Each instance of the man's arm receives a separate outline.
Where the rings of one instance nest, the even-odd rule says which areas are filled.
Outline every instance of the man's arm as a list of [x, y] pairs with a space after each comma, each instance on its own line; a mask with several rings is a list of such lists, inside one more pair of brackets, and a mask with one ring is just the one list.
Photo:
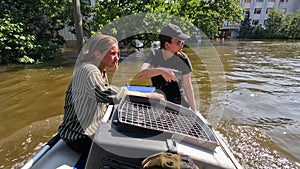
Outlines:
[[191, 80], [191, 71], [190, 73], [183, 75], [183, 86], [187, 99], [192, 110], [196, 111], [196, 106], [195, 101], [194, 92]]
[[139, 72], [139, 77], [144, 78], [150, 78], [155, 76], [162, 75], [167, 82], [176, 81], [178, 81], [174, 73], [178, 71], [174, 69], [164, 68], [162, 67], [152, 68], [150, 64], [148, 63], [144, 63], [141, 68]]

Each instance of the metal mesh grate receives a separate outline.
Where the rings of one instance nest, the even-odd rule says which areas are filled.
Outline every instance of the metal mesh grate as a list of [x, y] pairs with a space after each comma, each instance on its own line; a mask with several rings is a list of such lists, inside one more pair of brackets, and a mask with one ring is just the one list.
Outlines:
[[148, 129], [156, 130], [164, 132], [169, 132], [176, 133], [181, 135], [190, 137], [200, 139], [207, 141], [211, 141], [208, 135], [195, 118], [181, 114], [177, 111], [159, 108], [137, 103], [130, 102], [126, 100], [122, 105], [119, 110], [119, 114], [118, 118], [121, 123], [123, 123]]

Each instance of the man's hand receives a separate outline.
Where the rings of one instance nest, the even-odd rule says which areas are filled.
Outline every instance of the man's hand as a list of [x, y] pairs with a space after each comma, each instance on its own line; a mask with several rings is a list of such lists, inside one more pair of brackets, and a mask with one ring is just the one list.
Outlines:
[[178, 80], [175, 74], [176, 73], [179, 71], [175, 69], [165, 68], [161, 68], [163, 67], [159, 68], [161, 72], [161, 74], [166, 81], [169, 82], [174, 81], [178, 81]]

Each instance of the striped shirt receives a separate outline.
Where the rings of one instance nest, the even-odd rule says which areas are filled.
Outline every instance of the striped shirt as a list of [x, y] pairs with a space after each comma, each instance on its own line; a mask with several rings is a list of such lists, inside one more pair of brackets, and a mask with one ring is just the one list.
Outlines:
[[99, 126], [109, 104], [120, 99], [125, 93], [126, 89], [114, 86], [108, 84], [108, 80], [106, 74], [104, 78], [102, 77], [99, 69], [93, 64], [89, 63], [85, 63], [77, 70], [70, 83], [66, 92], [64, 111], [64, 116], [62, 124], [60, 125], [58, 129], [60, 137], [65, 141], [74, 141], [80, 138], [85, 138], [89, 136], [93, 136]]

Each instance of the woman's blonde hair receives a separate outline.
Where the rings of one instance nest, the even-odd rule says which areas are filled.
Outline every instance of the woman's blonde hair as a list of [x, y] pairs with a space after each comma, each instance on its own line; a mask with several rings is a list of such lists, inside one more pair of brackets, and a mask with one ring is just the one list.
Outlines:
[[76, 64], [78, 66], [85, 62], [89, 62], [93, 61], [94, 57], [94, 51], [97, 50], [102, 54], [102, 57], [111, 49], [113, 45], [118, 44], [118, 43], [117, 39], [111, 36], [107, 35], [103, 35], [100, 33], [93, 35], [84, 45], [77, 59]]

